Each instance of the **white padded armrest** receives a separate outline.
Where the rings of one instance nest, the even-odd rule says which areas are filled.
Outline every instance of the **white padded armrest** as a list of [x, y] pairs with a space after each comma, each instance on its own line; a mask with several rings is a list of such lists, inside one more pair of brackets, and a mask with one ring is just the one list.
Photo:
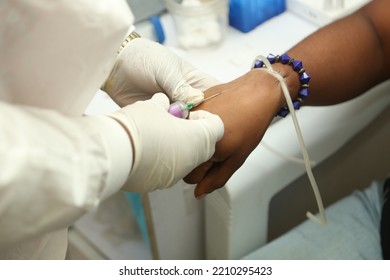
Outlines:
[[[208, 259], [239, 259], [267, 243], [268, 210], [270, 201], [273, 196], [290, 183], [305, 173], [305, 166], [285, 160], [260, 144], [252, 153], [242, 167], [231, 177], [226, 186], [206, 197], [206, 253]], [[322, 107], [306, 107], [296, 112], [310, 159], [318, 164], [334, 153], [366, 126], [390, 104], [390, 81], [376, 87], [357, 99], [334, 106]], [[301, 158], [301, 152], [291, 117], [287, 117], [273, 124], [268, 130], [262, 141], [284, 154]]]

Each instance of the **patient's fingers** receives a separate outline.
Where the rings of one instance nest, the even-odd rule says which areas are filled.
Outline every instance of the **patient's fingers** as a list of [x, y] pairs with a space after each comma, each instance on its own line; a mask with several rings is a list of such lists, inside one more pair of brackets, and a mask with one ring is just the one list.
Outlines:
[[193, 170], [185, 177], [183, 179], [186, 183], [191, 184], [195, 184], [199, 183], [206, 174], [208, 170], [212, 167], [213, 163], [212, 161], [208, 161], [200, 165]]
[[230, 178], [241, 165], [237, 163], [237, 160], [232, 157], [225, 161], [218, 163], [214, 163], [203, 178], [197, 185], [194, 192], [196, 198], [201, 198], [205, 195], [210, 193], [224, 186]]

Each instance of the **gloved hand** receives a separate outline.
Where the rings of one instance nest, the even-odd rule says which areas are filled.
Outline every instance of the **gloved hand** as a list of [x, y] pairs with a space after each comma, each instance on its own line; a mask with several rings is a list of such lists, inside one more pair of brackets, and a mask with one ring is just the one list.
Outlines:
[[102, 88], [118, 105], [122, 107], [137, 101], [150, 99], [153, 94], [157, 92], [162, 92], [166, 93], [172, 102], [179, 101], [186, 103], [191, 102], [196, 104], [200, 102], [204, 99], [203, 91], [219, 83], [217, 80], [195, 68], [164, 46], [152, 41], [141, 38], [137, 38], [128, 43], [118, 56], [116, 63], [109, 77]]
[[167, 113], [169, 102], [168, 97], [161, 93], [157, 93], [149, 101], [140, 101], [125, 107], [111, 114], [114, 119], [121, 123], [128, 133], [132, 143], [134, 156], [133, 166], [124, 190], [143, 192], [170, 187], [186, 175], [197, 166], [206, 161], [214, 154], [216, 142], [223, 137], [224, 127], [219, 116], [203, 111], [192, 112], [189, 119], [179, 119]]

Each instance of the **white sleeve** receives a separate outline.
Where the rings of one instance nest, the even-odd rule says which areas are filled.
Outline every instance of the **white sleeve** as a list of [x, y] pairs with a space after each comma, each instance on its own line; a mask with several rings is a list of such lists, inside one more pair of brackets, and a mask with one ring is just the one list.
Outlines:
[[131, 169], [133, 155], [130, 140], [124, 129], [114, 120], [106, 116], [93, 116], [74, 118], [66, 117], [54, 111], [27, 107], [15, 106], [0, 102], [0, 248], [28, 239], [46, 232], [67, 227], [88, 210], [92, 209], [101, 201], [120, 189], [125, 182]]

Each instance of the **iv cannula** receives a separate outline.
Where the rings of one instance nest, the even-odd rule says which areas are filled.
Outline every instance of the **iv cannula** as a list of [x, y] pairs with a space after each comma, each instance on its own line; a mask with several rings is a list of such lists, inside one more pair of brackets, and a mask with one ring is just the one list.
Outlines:
[[186, 103], [179, 101], [177, 101], [171, 104], [168, 111], [170, 114], [179, 118], [187, 118], [189, 114], [189, 111], [194, 108], [206, 101], [215, 97], [221, 94], [221, 92], [219, 92], [217, 93], [212, 95], [204, 99], [200, 102], [196, 104], [192, 103]]

